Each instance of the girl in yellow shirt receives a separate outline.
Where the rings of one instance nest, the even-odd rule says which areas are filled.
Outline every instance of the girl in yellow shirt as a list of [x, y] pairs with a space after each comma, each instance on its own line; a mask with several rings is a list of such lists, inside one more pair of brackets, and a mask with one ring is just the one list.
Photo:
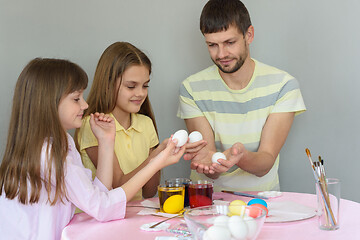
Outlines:
[[[151, 68], [151, 62], [147, 56], [140, 50], [131, 44], [126, 42], [116, 42], [109, 46], [103, 53], [98, 63], [89, 95], [87, 99], [89, 107], [85, 113], [82, 125], [80, 129], [76, 131], [75, 139], [77, 140], [77, 145], [81, 154], [84, 166], [92, 170], [94, 176], [96, 171], [97, 161], [98, 143], [90, 128], [89, 121], [89, 114], [95, 112], [102, 112], [110, 114], [115, 119], [116, 129], [116, 136], [114, 150], [114, 161], [113, 188], [123, 185], [126, 182], [140, 170], [147, 165], [150, 159], [166, 147], [166, 139], [159, 145], [156, 125], [154, 116], [148, 96], [148, 89], [150, 80]], [[160, 179], [160, 171], [158, 171], [143, 187], [132, 200], [137, 200], [152, 197], [156, 194]]]

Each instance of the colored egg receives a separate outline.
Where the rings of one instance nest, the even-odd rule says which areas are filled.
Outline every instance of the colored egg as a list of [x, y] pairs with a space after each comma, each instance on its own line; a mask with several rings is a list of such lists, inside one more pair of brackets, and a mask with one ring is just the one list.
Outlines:
[[264, 205], [267, 209], [267, 205], [266, 201], [262, 200], [264, 199], [255, 198], [255, 199], [250, 200], [247, 205], [257, 204], [261, 204]]
[[188, 134], [186, 130], [177, 130], [179, 131], [175, 132], [172, 139], [177, 139], [177, 143], [176, 147], [180, 147], [184, 145], [187, 142], [188, 138]]
[[219, 160], [220, 158], [226, 160], [226, 156], [221, 152], [217, 152], [213, 154], [212, 157], [212, 162], [214, 163], [216, 163], [221, 164], [218, 162], [218, 158]]
[[261, 204], [255, 203], [256, 204], [252, 204], [251, 207], [255, 207], [256, 208], [251, 208], [252, 210], [251, 209], [253, 216], [250, 216], [254, 218], [255, 218], [261, 215], [261, 213], [260, 209], [261, 209], [265, 210], [266, 214], [267, 217], [268, 215], [268, 210], [266, 206], [265, 208], [265, 206]]
[[246, 203], [244, 201], [240, 200], [235, 200], [230, 203], [228, 208], [229, 210], [229, 214], [230, 216], [235, 215], [242, 216], [244, 213], [246, 209]]
[[194, 131], [190, 133], [189, 136], [189, 143], [192, 143], [202, 140], [203, 138], [201, 133], [197, 131]]
[[173, 195], [166, 199], [166, 200], [163, 205], [163, 211], [167, 213], [174, 214], [180, 212], [184, 207], [184, 200], [183, 196], [179, 195]]
[[262, 213], [261, 209], [257, 208], [259, 207], [254, 207], [250, 206], [246, 209], [246, 215], [250, 217], [255, 218], [259, 217]]

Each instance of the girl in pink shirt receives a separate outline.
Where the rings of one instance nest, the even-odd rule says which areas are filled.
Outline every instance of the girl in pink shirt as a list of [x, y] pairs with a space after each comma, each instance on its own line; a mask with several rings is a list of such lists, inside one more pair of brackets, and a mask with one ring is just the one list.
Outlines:
[[113, 151], [106, 151], [114, 148], [115, 128], [114, 120], [107, 114], [97, 113], [91, 114], [90, 125], [99, 143], [98, 156], [97, 176], [92, 182], [91, 177], [91, 171], [83, 167], [80, 156], [76, 149], [73, 139], [66, 131], [82, 126], [83, 111], [89, 107], [83, 98], [83, 91], [87, 85], [87, 74], [77, 65], [65, 60], [37, 58], [31, 61], [24, 69], [19, 77], [15, 88], [12, 111], [6, 149], [0, 168], [0, 237], [6, 239], [60, 239], [62, 229], [66, 226], [74, 215], [75, 206], [100, 221], [106, 221], [124, 218], [127, 199], [131, 199], [140, 188], [158, 171], [162, 168], [178, 162], [185, 149], [181, 148], [179, 152], [175, 153], [175, 142], [169, 140], [165, 149], [152, 159], [150, 163], [119, 188], [111, 189], [112, 183]]

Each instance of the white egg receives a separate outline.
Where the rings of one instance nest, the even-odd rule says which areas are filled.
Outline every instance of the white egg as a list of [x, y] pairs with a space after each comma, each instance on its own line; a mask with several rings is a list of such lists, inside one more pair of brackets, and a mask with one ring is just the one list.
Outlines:
[[231, 234], [234, 238], [238, 240], [245, 240], [248, 234], [248, 229], [247, 225], [241, 216], [231, 216], [228, 222], [228, 229], [229, 229]]
[[175, 132], [172, 139], [177, 139], [178, 142], [177, 143], [176, 147], [180, 147], [184, 145], [187, 142], [188, 138], [188, 134], [186, 130], [177, 130], [179, 131]]
[[257, 223], [255, 219], [251, 217], [245, 217], [244, 219], [246, 224], [247, 224], [248, 229], [248, 233], [247, 237], [248, 239], [252, 239], [254, 238], [257, 231]]
[[205, 232], [203, 236], [203, 240], [228, 240], [231, 238], [231, 234], [229, 230], [227, 228], [219, 226], [210, 226]]
[[218, 162], [218, 158], [219, 160], [220, 158], [226, 160], [226, 156], [221, 152], [217, 152], [213, 154], [212, 157], [212, 162], [214, 163], [216, 163], [221, 164]]
[[197, 131], [194, 131], [190, 133], [189, 136], [189, 143], [192, 143], [202, 140], [203, 138], [201, 133]]
[[227, 227], [228, 223], [229, 217], [224, 215], [219, 215], [221, 216], [217, 216], [214, 221], [214, 226], [218, 226]]
[[211, 239], [208, 235], [206, 230], [202, 236], [202, 240], [211, 240]]

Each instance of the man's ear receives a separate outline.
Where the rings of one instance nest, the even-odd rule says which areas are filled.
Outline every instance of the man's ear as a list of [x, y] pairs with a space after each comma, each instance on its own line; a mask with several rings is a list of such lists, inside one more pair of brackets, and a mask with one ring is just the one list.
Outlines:
[[247, 44], [250, 44], [254, 39], [254, 27], [251, 25], [250, 25], [245, 34], [245, 39]]

